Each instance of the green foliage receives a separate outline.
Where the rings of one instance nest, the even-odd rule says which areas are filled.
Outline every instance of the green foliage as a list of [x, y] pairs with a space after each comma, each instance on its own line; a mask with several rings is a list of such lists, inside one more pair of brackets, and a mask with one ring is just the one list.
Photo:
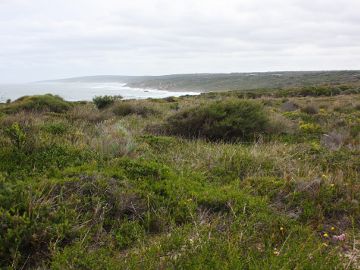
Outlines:
[[147, 143], [152, 148], [158, 151], [165, 151], [175, 144], [176, 140], [175, 139], [171, 137], [159, 136], [148, 135], [144, 135], [139, 138], [139, 141], [142, 141]]
[[[49, 110], [0, 115], [0, 269], [329, 269], [356, 268], [356, 263], [347, 258], [359, 236], [360, 214], [358, 128], [359, 114], [354, 105], [349, 109], [336, 110], [358, 102], [358, 95], [316, 98], [274, 98], [276, 92], [262, 92], [268, 96], [258, 101], [239, 101], [233, 93], [205, 95], [164, 100], [117, 101], [107, 109], [99, 111], [92, 104], [72, 103], [71, 110], [52, 114]], [[309, 102], [322, 109], [316, 116], [299, 110], [285, 112], [283, 102], [289, 100], [303, 109]], [[148, 126], [163, 127], [164, 123], [187, 138], [151, 135]], [[129, 104], [134, 110], [119, 121], [112, 112], [120, 104]], [[322, 140], [324, 131], [337, 147], [333, 148]], [[144, 107], [156, 110], [156, 114], [138, 113]], [[252, 139], [260, 133], [271, 134], [252, 143]], [[286, 122], [276, 128], [271, 127], [275, 120]], [[346, 234], [346, 241], [337, 241], [335, 236]], [[19, 101], [9, 104], [0, 104], [2, 109]], [[331, 136], [333, 130], [343, 136]], [[189, 127], [197, 127], [195, 134]], [[246, 145], [236, 140], [247, 140]], [[258, 92], [250, 96], [257, 99]], [[352, 89], [338, 86], [345, 91]]]
[[318, 134], [322, 132], [322, 130], [320, 126], [316, 124], [312, 123], [306, 123], [302, 122], [299, 127], [302, 132], [308, 134]]
[[120, 96], [110, 96], [104, 95], [106, 96], [97, 96], [93, 98], [93, 102], [98, 109], [103, 109], [110, 106], [111, 105], [117, 100], [123, 98]]
[[89, 250], [85, 248], [78, 243], [72, 246], [68, 246], [63, 250], [59, 250], [55, 255], [51, 264], [51, 269], [58, 270], [68, 269], [89, 270], [87, 269], [96, 270], [101, 270], [105, 269], [110, 270], [115, 270], [119, 269], [119, 262], [115, 260], [114, 256], [107, 248], [102, 248], [95, 250]]
[[115, 230], [115, 232], [116, 246], [120, 249], [125, 249], [137, 242], [139, 242], [143, 239], [145, 234], [144, 227], [141, 226], [138, 222], [130, 221], [126, 221], [121, 224], [119, 228]]
[[49, 94], [44, 95], [32, 96], [25, 96], [3, 107], [1, 110], [7, 113], [14, 113], [22, 111], [43, 112], [49, 112], [62, 113], [68, 111], [72, 107], [71, 103], [64, 101], [61, 97]]
[[258, 172], [260, 167], [263, 174], [268, 174], [273, 173], [277, 171], [276, 167], [274, 163], [271, 159], [263, 157], [255, 157], [245, 150], [245, 151], [233, 153], [232, 155], [225, 155], [221, 157], [217, 164], [212, 167], [210, 171], [212, 176], [215, 180], [220, 179], [222, 183], [234, 181], [232, 180], [236, 179], [243, 179], [250, 175], [255, 174], [253, 173]]
[[133, 104], [128, 102], [122, 102], [116, 104], [113, 109], [113, 113], [117, 116], [125, 116], [134, 114], [146, 117], [153, 115], [158, 115], [159, 113], [156, 109], [146, 105]]
[[[346, 187], [340, 184], [336, 185], [332, 185], [326, 184], [323, 180], [317, 179], [312, 181], [296, 182], [292, 181], [290, 182], [283, 179], [269, 178], [255, 178], [251, 179], [247, 179], [242, 185], [247, 188], [254, 194], [259, 195], [266, 196], [281, 209], [285, 209], [289, 214], [306, 223], [320, 223], [325, 219], [334, 220], [347, 214], [358, 215], [360, 210], [359, 206], [354, 204], [350, 199], [346, 197]], [[346, 226], [345, 222], [342, 226]]]
[[23, 131], [18, 123], [13, 123], [10, 128], [5, 129], [5, 133], [9, 138], [14, 147], [18, 150], [20, 150], [25, 145], [26, 141], [26, 135], [24, 131]]
[[65, 134], [68, 130], [69, 128], [65, 123], [61, 122], [56, 122], [58, 123], [52, 123], [46, 124], [41, 128], [45, 131], [53, 135], [61, 135]]
[[21, 150], [22, 151], [14, 151], [14, 149], [5, 148], [0, 150], [0, 170], [14, 176], [23, 177], [29, 174], [36, 174], [48, 171], [52, 168], [61, 169], [70, 165], [80, 165], [87, 161], [93, 160], [97, 157], [89, 150], [85, 151], [77, 148], [66, 145], [48, 145], [37, 148], [30, 152]]
[[263, 109], [259, 104], [253, 102], [237, 100], [239, 101], [230, 101], [218, 102], [205, 106], [194, 108], [180, 112], [168, 118], [166, 127], [169, 133], [191, 138], [202, 137], [211, 140], [224, 140], [228, 141], [245, 140], [253, 140], [258, 135], [265, 132], [268, 123], [268, 119]]
[[126, 175], [129, 177], [133, 179], [143, 179], [145, 178], [155, 180], [160, 180], [164, 179], [169, 176], [169, 168], [155, 162], [150, 162], [142, 160], [141, 160], [122, 159], [118, 164], [118, 166], [124, 170]]
[[311, 115], [318, 114], [319, 110], [316, 106], [312, 105], [308, 105], [301, 109], [302, 113], [303, 112]]

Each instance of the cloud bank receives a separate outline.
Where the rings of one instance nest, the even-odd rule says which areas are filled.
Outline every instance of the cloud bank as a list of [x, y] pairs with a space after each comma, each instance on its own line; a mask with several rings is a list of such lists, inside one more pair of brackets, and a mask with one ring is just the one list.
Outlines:
[[152, 75], [176, 73], [222, 72], [270, 71], [275, 70], [307, 70], [360, 69], [360, 0], [266, 0], [184, 0], [180, 1], [158, 0], [71, 0], [0, 0], [0, 82], [14, 82], [99, 74]]

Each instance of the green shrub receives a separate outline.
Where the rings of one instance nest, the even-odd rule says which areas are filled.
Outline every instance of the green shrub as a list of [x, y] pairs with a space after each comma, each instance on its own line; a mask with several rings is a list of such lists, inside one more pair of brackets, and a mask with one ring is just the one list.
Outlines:
[[110, 96], [104, 95], [106, 96], [97, 96], [93, 98], [93, 101], [97, 108], [99, 109], [103, 109], [111, 105], [118, 99], [122, 99], [122, 97], [120, 96]]
[[158, 162], [153, 162], [142, 160], [138, 160], [124, 159], [120, 161], [118, 165], [123, 169], [125, 173], [129, 178], [136, 179], [146, 179], [159, 180], [163, 180], [169, 177], [170, 171], [168, 167], [157, 163]]
[[20, 149], [25, 145], [26, 141], [26, 135], [18, 123], [13, 123], [9, 128], [5, 129], [5, 133], [9, 138], [13, 146], [17, 148], [18, 149]]
[[46, 95], [26, 96], [22, 97], [11, 103], [6, 105], [2, 110], [6, 113], [14, 113], [22, 111], [48, 112], [62, 113], [68, 111], [72, 106], [71, 104], [60, 97], [55, 95], [47, 94]]
[[52, 123], [46, 124], [41, 128], [45, 131], [53, 135], [61, 135], [66, 133], [69, 128], [66, 124], [62, 122], [57, 122], [59, 123]]
[[142, 240], [144, 236], [145, 232], [143, 227], [138, 224], [140, 223], [131, 221], [126, 221], [121, 224], [121, 225], [115, 232], [115, 238], [119, 249], [124, 249], [128, 247], [134, 243]]
[[96, 157], [94, 153], [88, 150], [79, 149], [67, 144], [61, 145], [57, 144], [38, 146], [37, 147], [31, 146], [33, 148], [28, 147], [28, 143], [26, 140], [25, 144], [25, 148], [21, 145], [21, 149], [15, 148], [6, 148], [0, 149], [0, 171], [6, 172], [10, 175], [21, 176], [27, 176], [30, 174], [42, 173], [46, 172], [51, 168], [62, 169], [69, 166], [73, 166], [82, 165], [84, 162], [92, 160]]
[[196, 137], [200, 137], [215, 141], [218, 140], [232, 141], [239, 140], [253, 140], [256, 136], [265, 131], [269, 121], [261, 105], [254, 102], [238, 100], [239, 101], [226, 101], [213, 103], [209, 105], [194, 108], [180, 112], [172, 116], [167, 119], [166, 128], [167, 132], [171, 134], [192, 138]]
[[301, 111], [307, 114], [308, 114], [312, 115], [317, 114], [319, 113], [319, 109], [316, 106], [312, 105], [309, 105], [305, 106], [305, 107], [301, 109]]
[[116, 104], [116, 105], [113, 109], [113, 113], [118, 116], [125, 116], [133, 114], [139, 115], [145, 117], [146, 117], [159, 114], [159, 112], [155, 109], [151, 107], [144, 105], [133, 104], [128, 102], [123, 102]]
[[148, 135], [144, 135], [139, 138], [139, 141], [143, 141], [147, 143], [151, 148], [157, 151], [165, 151], [169, 149], [174, 145], [176, 141], [173, 137], [157, 136]]
[[58, 270], [70, 269], [89, 270], [87, 269], [96, 270], [104, 270], [102, 269], [113, 270], [120, 269], [119, 264], [120, 262], [116, 260], [116, 256], [109, 251], [108, 249], [102, 248], [94, 250], [89, 250], [85, 248], [79, 243], [71, 246], [67, 246], [64, 250], [58, 251], [55, 255], [54, 259], [51, 264], [51, 269]]
[[223, 183], [231, 182], [235, 179], [244, 179], [250, 175], [259, 174], [260, 170], [262, 174], [267, 175], [267, 174], [271, 175], [279, 173], [273, 160], [268, 158], [264, 156], [256, 156], [252, 155], [249, 151], [240, 151], [242, 152], [237, 152], [230, 155], [227, 153], [222, 156], [219, 160], [209, 171], [214, 179], [218, 179]]
[[314, 134], [318, 134], [322, 132], [322, 128], [318, 124], [310, 123], [306, 123], [302, 122], [299, 127], [302, 132], [305, 133]]

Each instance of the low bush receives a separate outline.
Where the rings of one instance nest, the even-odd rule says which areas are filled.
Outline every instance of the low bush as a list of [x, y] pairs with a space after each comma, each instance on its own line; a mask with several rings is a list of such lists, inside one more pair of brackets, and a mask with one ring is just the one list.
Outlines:
[[54, 135], [62, 135], [66, 133], [69, 129], [69, 127], [66, 123], [62, 122], [55, 122], [57, 123], [52, 123], [46, 124], [42, 126], [42, 130], [43, 130], [48, 133]]
[[286, 102], [281, 105], [281, 110], [285, 112], [289, 112], [296, 111], [299, 107], [296, 103], [289, 101]]
[[116, 104], [113, 109], [113, 113], [118, 116], [125, 116], [133, 114], [139, 115], [145, 117], [146, 117], [159, 114], [159, 111], [151, 107], [143, 105], [128, 103], [130, 102], [123, 102]]
[[104, 158], [115, 157], [123, 156], [130, 153], [134, 149], [135, 145], [133, 141], [131, 136], [124, 127], [122, 127], [120, 123], [113, 125], [106, 125], [101, 123], [101, 124], [96, 125], [96, 132], [97, 136], [87, 136], [87, 143], [91, 149], [95, 150], [100, 156]]
[[238, 100], [239, 101], [230, 101], [216, 102], [209, 105], [194, 108], [180, 112], [167, 119], [165, 128], [168, 133], [191, 138], [198, 137], [202, 137], [213, 141], [220, 140], [230, 141], [243, 140], [247, 141], [252, 140], [261, 133], [265, 132], [267, 126], [269, 121], [261, 105], [254, 102]]
[[215, 180], [218, 179], [221, 183], [225, 183], [233, 181], [235, 179], [244, 179], [248, 176], [261, 173], [265, 175], [268, 174], [278, 174], [278, 168], [276, 168], [276, 165], [273, 160], [267, 157], [263, 156], [256, 156], [252, 154], [248, 151], [242, 151], [240, 152], [232, 153], [232, 156], [227, 153], [222, 156], [212, 167], [209, 171], [211, 174], [211, 179]]
[[307, 123], [301, 122], [303, 123], [300, 123], [299, 127], [302, 132], [306, 134], [318, 134], [322, 132], [322, 130], [321, 126], [318, 125], [313, 123]]
[[117, 100], [123, 98], [120, 96], [110, 96], [104, 95], [106, 96], [97, 96], [93, 98], [93, 101], [97, 108], [99, 109], [103, 109], [111, 105]]
[[5, 133], [9, 138], [13, 146], [14, 145], [17, 149], [21, 149], [25, 143], [26, 141], [26, 135], [18, 123], [13, 123], [10, 128], [5, 129]]
[[312, 115], [317, 114], [319, 113], [319, 109], [316, 106], [312, 105], [308, 105], [301, 109], [302, 112]]
[[6, 113], [14, 113], [22, 111], [47, 112], [62, 113], [68, 111], [72, 106], [72, 104], [66, 101], [60, 97], [55, 95], [47, 94], [45, 95], [29, 96], [25, 96], [20, 98], [15, 101], [4, 106], [2, 110]]
[[89, 122], [94, 123], [98, 123], [110, 118], [111, 114], [110, 115], [105, 111], [100, 112], [99, 110], [90, 104], [86, 104], [84, 105], [80, 105], [76, 106], [69, 111], [67, 115], [67, 117], [71, 120], [77, 120]]

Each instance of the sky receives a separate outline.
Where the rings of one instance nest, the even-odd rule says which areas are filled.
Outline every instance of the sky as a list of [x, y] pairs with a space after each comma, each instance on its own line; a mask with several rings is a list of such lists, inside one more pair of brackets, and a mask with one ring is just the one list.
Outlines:
[[319, 70], [360, 69], [360, 0], [127, 0], [0, 0], [0, 83], [22, 82], [90, 75], [155, 75], [181, 73], [213, 73], [298, 70]]

